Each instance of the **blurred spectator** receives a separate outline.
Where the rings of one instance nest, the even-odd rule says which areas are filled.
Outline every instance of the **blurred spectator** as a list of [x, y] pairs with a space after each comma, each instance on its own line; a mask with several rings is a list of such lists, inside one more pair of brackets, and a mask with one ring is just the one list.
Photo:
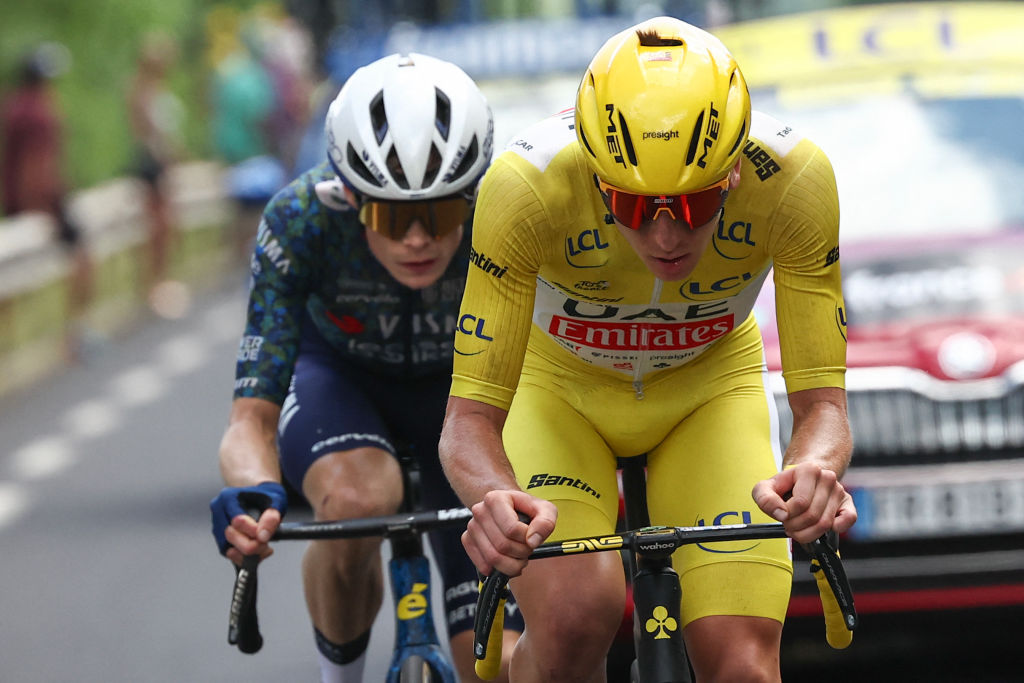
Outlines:
[[267, 131], [272, 152], [288, 168], [294, 167], [299, 141], [311, 115], [311, 99], [314, 88], [313, 81], [313, 47], [311, 34], [290, 16], [283, 16], [276, 21], [265, 23], [263, 62], [271, 79], [274, 91], [274, 107], [268, 118]]
[[229, 164], [235, 164], [250, 158], [268, 154], [271, 149], [268, 137], [269, 118], [275, 107], [274, 85], [270, 75], [259, 57], [259, 38], [247, 30], [243, 36], [241, 47], [216, 65], [212, 94], [213, 112], [213, 135], [215, 148], [219, 156]]
[[81, 351], [83, 317], [92, 294], [93, 282], [93, 266], [89, 250], [79, 226], [73, 222], [67, 211], [67, 185], [62, 173], [64, 167], [62, 130], [63, 118], [57, 106], [52, 80], [70, 68], [71, 57], [66, 47], [56, 43], [44, 43], [34, 48], [23, 57], [18, 67], [15, 87], [4, 99], [0, 116], [3, 152], [0, 173], [4, 214], [8, 216], [30, 211], [43, 212], [52, 218], [55, 229], [55, 238], [65, 247], [70, 259], [68, 327], [66, 331], [67, 352], [71, 360], [79, 360]]
[[178, 51], [176, 42], [164, 33], [152, 33], [144, 37], [139, 49], [136, 71], [127, 92], [127, 103], [135, 148], [133, 173], [143, 181], [145, 186], [145, 205], [148, 228], [148, 262], [144, 278], [149, 304], [156, 313], [162, 315], [166, 313], [160, 303], [160, 291], [166, 287], [168, 267], [175, 237], [174, 221], [167, 185], [167, 169], [181, 156], [181, 122], [184, 109], [182, 103], [170, 90], [167, 84], [169, 70], [177, 60]]
[[212, 53], [217, 54], [211, 95], [214, 143], [217, 153], [230, 167], [227, 174], [227, 192], [236, 202], [235, 238], [239, 258], [246, 262], [264, 204], [289, 181], [288, 168], [294, 164], [300, 138], [310, 115], [310, 94], [312, 90], [312, 42], [308, 32], [290, 17], [257, 8], [249, 13], [239, 13], [218, 7], [207, 18]]

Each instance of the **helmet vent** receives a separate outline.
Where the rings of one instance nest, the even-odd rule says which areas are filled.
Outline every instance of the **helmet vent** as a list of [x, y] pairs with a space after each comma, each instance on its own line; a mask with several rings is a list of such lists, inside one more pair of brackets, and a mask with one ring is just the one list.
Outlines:
[[387, 167], [390, 174], [398, 186], [408, 191], [409, 185], [407, 178], [396, 150], [393, 145], [389, 151], [386, 158]]
[[690, 165], [694, 160], [696, 153], [698, 142], [703, 126], [704, 111], [701, 111], [696, 121], [691, 135], [690, 142], [686, 157], [685, 164]]
[[730, 156], [735, 153], [737, 149], [741, 143], [745, 138], [746, 132], [746, 120], [744, 120], [743, 124], [735, 141], [730, 149], [729, 154]]
[[350, 142], [348, 143], [346, 153], [348, 165], [365, 181], [377, 187], [383, 187], [382, 183], [374, 176], [366, 166]]
[[618, 114], [619, 121], [622, 132], [623, 141], [626, 152], [630, 162], [634, 167], [637, 166], [637, 159], [630, 134], [625, 120], [620, 111]]
[[639, 45], [645, 47], [678, 47], [683, 45], [683, 41], [677, 38], [671, 37], [663, 37], [655, 29], [637, 30], [637, 36], [639, 41]]
[[447, 142], [449, 134], [451, 121], [451, 104], [449, 99], [440, 89], [435, 88], [436, 99], [435, 120], [435, 124], [437, 129], [441, 135], [443, 140]]
[[479, 155], [477, 138], [475, 133], [469, 145], [458, 166], [446, 179], [447, 182], [451, 183], [464, 176], [473, 165]]
[[382, 89], [373, 99], [370, 104], [369, 109], [370, 117], [376, 141], [379, 146], [388, 132], [388, 122], [384, 105], [384, 94]]
[[441, 166], [442, 158], [435, 145], [431, 145], [429, 157], [422, 185], [422, 188], [426, 188], [432, 185], [437, 176]]
[[596, 158], [596, 155], [590, 145], [587, 139], [582, 126], [577, 126], [576, 128], [578, 132], [580, 140], [583, 142], [584, 146], [591, 156]]

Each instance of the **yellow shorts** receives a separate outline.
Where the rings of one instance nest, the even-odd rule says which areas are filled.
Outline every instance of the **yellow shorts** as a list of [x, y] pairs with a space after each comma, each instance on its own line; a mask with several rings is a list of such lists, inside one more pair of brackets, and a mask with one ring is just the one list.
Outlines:
[[[521, 487], [529, 493], [556, 503], [560, 512], [551, 541], [612, 532], [619, 514], [616, 458], [648, 454], [648, 500], [652, 524], [679, 526], [772, 522], [754, 503], [750, 494], [755, 483], [776, 473], [781, 465], [774, 401], [766, 384], [762, 344], [751, 319], [688, 365], [652, 377], [644, 384], [644, 398], [639, 400], [630, 381], [584, 368], [580, 372], [543, 354], [528, 351], [523, 372], [502, 438]], [[784, 619], [793, 577], [789, 539], [725, 542], [683, 547], [672, 559], [683, 584], [683, 624], [708, 615], [748, 615]]]

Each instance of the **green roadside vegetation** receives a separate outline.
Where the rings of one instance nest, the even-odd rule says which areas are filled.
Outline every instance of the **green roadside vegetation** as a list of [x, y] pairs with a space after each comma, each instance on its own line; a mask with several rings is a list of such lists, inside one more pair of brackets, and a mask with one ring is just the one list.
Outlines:
[[69, 49], [72, 59], [71, 69], [56, 82], [60, 105], [65, 117], [67, 179], [72, 188], [83, 188], [125, 173], [132, 162], [125, 94], [133, 73], [140, 40], [150, 31], [162, 31], [176, 39], [180, 50], [179, 60], [171, 75], [171, 87], [185, 107], [183, 134], [187, 153], [194, 158], [207, 158], [212, 153], [208, 130], [208, 85], [211, 72], [209, 16], [258, 11], [280, 11], [280, 2], [244, 0], [35, 0], [4, 4], [0, 46], [0, 92], [7, 92], [13, 84], [18, 60], [27, 49], [43, 41], [58, 41]]

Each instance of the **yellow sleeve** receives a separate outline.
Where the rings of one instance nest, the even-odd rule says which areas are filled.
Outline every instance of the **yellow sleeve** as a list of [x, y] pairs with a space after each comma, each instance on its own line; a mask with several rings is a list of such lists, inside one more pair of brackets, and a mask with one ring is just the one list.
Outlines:
[[777, 212], [770, 247], [773, 256], [777, 318], [784, 379], [789, 393], [807, 389], [825, 387], [844, 387], [846, 360], [846, 320], [841, 285], [839, 257], [839, 206], [834, 172], [826, 155], [806, 139], [801, 144], [814, 146], [804, 166], [794, 177]]
[[511, 403], [519, 378], [531, 326], [537, 274], [543, 259], [543, 250], [538, 234], [548, 222], [542, 205], [530, 185], [509, 160], [509, 151], [495, 161], [482, 182], [475, 209], [469, 270], [456, 333], [451, 395], [480, 401], [507, 410]]

